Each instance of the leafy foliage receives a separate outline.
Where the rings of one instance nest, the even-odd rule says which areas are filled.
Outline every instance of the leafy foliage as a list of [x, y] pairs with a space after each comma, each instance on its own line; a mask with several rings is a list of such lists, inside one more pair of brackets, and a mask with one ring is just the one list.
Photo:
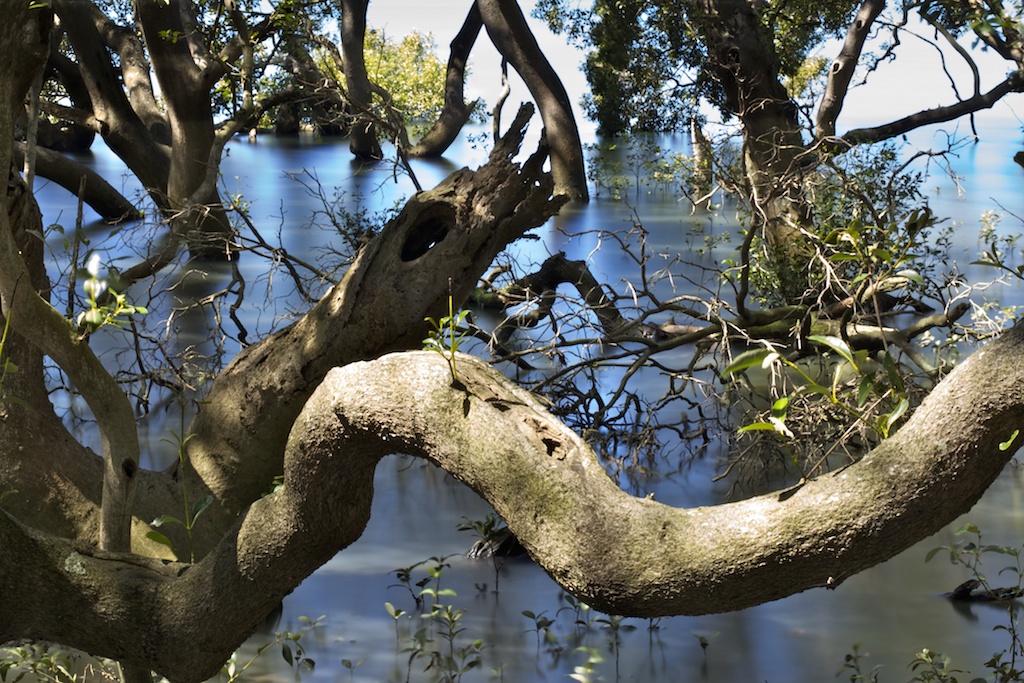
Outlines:
[[[181, 480], [184, 512], [184, 518], [180, 519], [172, 515], [165, 514], [159, 516], [150, 523], [151, 529], [146, 535], [149, 539], [174, 550], [173, 542], [164, 534], [156, 530], [168, 524], [179, 525], [185, 530], [188, 541], [190, 562], [195, 562], [195, 557], [192, 539], [192, 531], [198, 518], [214, 501], [213, 496], [209, 494], [190, 504], [184, 475]], [[184, 435], [171, 431], [173, 440], [164, 439], [164, 441], [176, 446], [179, 462], [179, 467], [183, 473], [188, 464], [186, 446], [193, 434]]]
[[437, 47], [432, 35], [413, 32], [396, 41], [388, 37], [384, 30], [372, 29], [367, 32], [364, 52], [369, 78], [389, 93], [392, 99], [391, 103], [407, 122], [417, 123], [432, 122], [440, 113], [443, 106], [444, 82], [447, 66], [437, 55]]
[[313, 672], [317, 666], [315, 660], [307, 656], [303, 639], [322, 625], [326, 616], [321, 616], [315, 619], [300, 615], [299, 620], [304, 625], [297, 631], [279, 631], [274, 634], [274, 640], [261, 645], [251, 657], [240, 663], [237, 651], [225, 664], [221, 672], [226, 676], [228, 683], [233, 683], [243, 678], [250, 667], [254, 664], [268, 651], [276, 646], [280, 647], [281, 656], [288, 666], [296, 671], [296, 677], [303, 672]]
[[[462, 331], [460, 327], [465, 321], [469, 313], [469, 310], [454, 311], [452, 294], [448, 295], [448, 315], [436, 320], [428, 317], [424, 320], [432, 327], [427, 337], [423, 341], [423, 349], [438, 352], [447, 359], [450, 368], [453, 382], [458, 382], [456, 363], [457, 354], [462, 343], [470, 333], [466, 331]], [[449, 287], [451, 287], [451, 279], [449, 279]]]
[[81, 652], [46, 643], [26, 643], [0, 648], [0, 681], [15, 683], [22, 680], [29, 680], [46, 683], [83, 683], [116, 679], [117, 662], [93, 658]]
[[[684, 131], [701, 97], [718, 104], [721, 100], [718, 82], [705, 70], [714, 47], [703, 44], [700, 33], [701, 9], [672, 2], [629, 0], [596, 0], [590, 13], [565, 0], [541, 0], [533, 15], [546, 21], [555, 33], [565, 33], [588, 52], [585, 70], [592, 92], [584, 99], [587, 114], [606, 135], [640, 131]], [[838, 36], [860, 3], [825, 3], [803, 0], [797, 2], [775, 1], [755, 4], [765, 35], [773, 37], [779, 61], [779, 73], [783, 78], [806, 79], [806, 60], [812, 48], [828, 37]]]
[[87, 308], [77, 316], [76, 323], [84, 333], [92, 333], [105, 326], [123, 327], [129, 324], [129, 316], [145, 314], [149, 311], [143, 306], [130, 304], [122, 291], [118, 272], [114, 268], [110, 268], [106, 278], [100, 277], [100, 255], [93, 251], [86, 266], [78, 275], [84, 276], [83, 287], [86, 294]]
[[[395, 118], [394, 113], [416, 132], [433, 122], [442, 110], [444, 102], [444, 86], [447, 66], [437, 55], [437, 47], [432, 36], [414, 31], [399, 40], [393, 39], [382, 30], [370, 28], [366, 33], [364, 45], [364, 57], [368, 78], [379, 88], [374, 95], [374, 108], [384, 110], [371, 112], [371, 118], [378, 121], [388, 121]], [[319, 49], [315, 51], [315, 59], [319, 68], [337, 83], [345, 85], [344, 73], [335, 51]]]

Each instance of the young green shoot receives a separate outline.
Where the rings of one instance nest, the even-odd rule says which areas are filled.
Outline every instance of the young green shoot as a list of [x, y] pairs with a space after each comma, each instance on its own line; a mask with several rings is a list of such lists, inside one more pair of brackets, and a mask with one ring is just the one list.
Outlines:
[[434, 351], [441, 354], [448, 362], [451, 372], [453, 382], [458, 382], [456, 363], [456, 355], [462, 343], [469, 333], [464, 331], [460, 331], [460, 327], [469, 314], [469, 310], [454, 311], [452, 288], [452, 278], [448, 280], [448, 315], [438, 320], [428, 317], [424, 319], [432, 328], [423, 342], [423, 349]]

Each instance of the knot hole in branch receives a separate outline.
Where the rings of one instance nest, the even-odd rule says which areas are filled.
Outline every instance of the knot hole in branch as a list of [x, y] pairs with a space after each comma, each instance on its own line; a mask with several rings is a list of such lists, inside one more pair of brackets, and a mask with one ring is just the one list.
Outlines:
[[414, 225], [410, 229], [401, 250], [401, 261], [406, 262], [412, 261], [422, 256], [439, 243], [444, 240], [455, 221], [454, 209], [446, 204], [437, 204], [432, 207], [428, 207], [415, 221]]

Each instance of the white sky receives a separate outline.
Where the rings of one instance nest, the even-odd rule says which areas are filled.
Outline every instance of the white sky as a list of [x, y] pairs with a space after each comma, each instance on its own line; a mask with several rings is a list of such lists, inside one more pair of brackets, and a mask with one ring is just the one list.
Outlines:
[[[954, 99], [936, 52], [922, 41], [908, 35], [904, 38], [896, 60], [873, 74], [868, 85], [851, 92], [839, 124], [840, 131], [863, 125], [885, 123], [921, 109], [953, 103]], [[471, 0], [443, 0], [436, 2], [404, 2], [396, 0], [375, 0], [370, 3], [368, 20], [371, 26], [382, 29], [395, 38], [414, 30], [433, 34], [442, 59], [447, 60], [449, 43], [461, 26]], [[579, 96], [588, 87], [580, 67], [584, 57], [582, 53], [568, 45], [565, 38], [551, 34], [544, 23], [528, 17], [534, 2], [524, 0], [521, 4], [542, 48], [558, 72], [576, 106], [580, 126], [587, 126], [578, 107]], [[467, 89], [468, 97], [485, 96], [492, 103], [500, 88], [500, 58], [482, 32], [471, 55], [472, 74]], [[983, 92], [998, 82], [1007, 73], [1007, 64], [992, 53], [976, 55], [982, 68]], [[973, 87], [969, 71], [957, 55], [947, 55], [947, 64], [958, 79], [961, 95], [969, 95]], [[1019, 108], [1024, 119], [1024, 97], [1014, 95], [986, 116], [1017, 118], [1014, 107]], [[514, 77], [513, 94], [507, 106], [512, 108], [529, 97], [524, 86]], [[821, 54], [830, 59], [837, 53], [838, 44], [826, 46]], [[920, 31], [923, 36], [931, 37], [931, 30], [923, 26]]]

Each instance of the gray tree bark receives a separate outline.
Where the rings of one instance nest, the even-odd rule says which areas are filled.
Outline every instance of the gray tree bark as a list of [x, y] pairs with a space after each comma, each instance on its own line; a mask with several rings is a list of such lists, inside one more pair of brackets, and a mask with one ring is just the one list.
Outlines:
[[778, 62], [771, 33], [764, 28], [752, 4], [746, 0], [702, 0], [700, 18], [694, 22], [709, 53], [709, 67], [721, 85], [725, 96], [724, 106], [738, 117], [743, 127], [743, 159], [753, 211], [752, 220], [755, 229], [761, 231], [772, 256], [773, 267], [778, 275], [783, 296], [797, 302], [807, 287], [806, 268], [812, 249], [800, 230], [808, 225], [810, 208], [803, 195], [802, 165], [814, 159], [808, 159], [795, 108], [778, 76]]
[[217, 379], [190, 430], [197, 435], [188, 444], [190, 458], [202, 481], [197, 484], [213, 491], [230, 519], [268, 488], [274, 476], [280, 473], [286, 435], [303, 404], [332, 367], [398, 350], [419, 349], [426, 332], [425, 317], [439, 318], [447, 313], [450, 277], [455, 306], [461, 306], [495, 256], [511, 241], [543, 223], [563, 205], [565, 198], [552, 198], [552, 178], [542, 170], [547, 150], [539, 151], [521, 166], [512, 161], [522, 142], [533, 107], [524, 107], [506, 136], [492, 151], [488, 163], [474, 172], [465, 168], [452, 174], [436, 188], [413, 196], [399, 215], [359, 255], [337, 287], [295, 325], [243, 351]]
[[[419, 347], [426, 331], [425, 316], [441, 317], [447, 309], [448, 277], [453, 278], [456, 306], [465, 300], [480, 275], [503, 247], [558, 211], [564, 199], [552, 199], [552, 182], [542, 169], [547, 153], [540, 150], [521, 167], [510, 160], [517, 154], [533, 108], [523, 108], [509, 135], [496, 146], [488, 164], [475, 172], [463, 168], [434, 190], [419, 194], [363, 253], [349, 270], [343, 282], [299, 323], [243, 351], [215, 382], [202, 411], [192, 425], [186, 486], [194, 499], [212, 492], [219, 497], [192, 532], [197, 555], [204, 555], [241, 511], [268, 489], [273, 478], [280, 473], [287, 431], [307, 398], [331, 367], [393, 351]], [[96, 543], [98, 538], [103, 460], [80, 446], [53, 415], [42, 392], [35, 403], [46, 408], [0, 424], [4, 443], [18, 443], [40, 456], [23, 463], [20, 450], [5, 450], [1, 480], [20, 492], [6, 501], [4, 507], [25, 513], [20, 518], [50, 532]], [[144, 539], [147, 522], [180, 507], [182, 482], [170, 475], [136, 470], [139, 491], [134, 511], [132, 542], [137, 552], [161, 553]], [[27, 328], [33, 342], [42, 343], [38, 336], [63, 330], [61, 314], [31, 302], [13, 306], [26, 315], [15, 323], [37, 321]], [[13, 293], [18, 278], [16, 246], [6, 252], [11, 256], [7, 293]], [[136, 433], [126, 401], [125, 420], [114, 432], [127, 439]], [[186, 540], [177, 529], [167, 531], [178, 548], [188, 548]], [[124, 403], [124, 395], [111, 383], [109, 400]], [[115, 451], [126, 458], [134, 449], [121, 447]], [[84, 353], [89, 346], [79, 343], [73, 347]], [[18, 296], [27, 296], [31, 290], [24, 286]], [[70, 363], [75, 355], [56, 357]], [[52, 317], [52, 328], [41, 324]], [[38, 219], [28, 229], [39, 230]]]
[[[424, 315], [441, 316], [447, 308], [449, 274], [461, 302], [498, 250], [559, 208], [542, 149], [521, 167], [512, 162], [529, 114], [524, 112], [481, 170], [456, 172], [434, 191], [420, 194], [357, 259], [342, 283], [301, 322], [240, 356], [225, 374], [192, 429], [203, 484], [225, 501], [203, 538], [217, 538], [199, 562], [188, 566], [103, 550], [28, 528], [5, 512], [0, 515], [0, 588], [6, 602], [0, 613], [0, 642], [23, 637], [58, 641], [187, 683], [211, 677], [279, 599], [363, 532], [370, 511], [374, 466], [385, 453], [406, 452], [433, 460], [491, 502], [539, 564], [564, 588], [601, 610], [633, 616], [709, 613], [745, 607], [817, 586], [836, 588], [851, 574], [882, 561], [936, 530], [974, 504], [1019, 446], [998, 448], [1024, 420], [1024, 327], [1020, 324], [955, 369], [898, 432], [856, 465], [778, 493], [713, 508], [677, 509], [624, 494], [606, 474], [591, 450], [540, 403], [480, 360], [459, 356], [457, 378], [445, 357], [429, 352], [377, 355], [420, 345]], [[130, 487], [146, 482], [134, 468], [138, 451], [133, 416], [119, 389], [64, 318], [41, 297], [40, 251], [22, 250], [34, 204], [15, 181], [0, 200], [0, 310], [18, 334], [18, 358], [37, 371], [17, 379], [16, 390], [45, 405], [45, 389], [38, 380], [42, 351], [69, 372], [96, 415], [106, 444], [104, 461], [86, 456], [25, 473], [76, 484], [69, 492], [52, 483], [41, 508], [95, 504], [103, 483], [105, 547], [122, 550]], [[26, 466], [39, 452], [60, 450], [67, 435], [42, 411], [28, 419], [5, 403], [0, 411], [0, 432], [12, 467]], [[15, 74], [26, 50], [19, 33], [29, 4], [18, 3], [9, 23], [0, 24], [0, 74]], [[22, 84], [0, 77], [0, 139], [10, 140]], [[146, 491], [173, 501], [171, 478], [150, 475], [166, 484]], [[272, 475], [284, 471], [283, 488], [260, 498]], [[11, 169], [10, 146], [0, 146], [0, 169]], [[108, 484], [116, 494], [115, 506], [107, 509]]]

